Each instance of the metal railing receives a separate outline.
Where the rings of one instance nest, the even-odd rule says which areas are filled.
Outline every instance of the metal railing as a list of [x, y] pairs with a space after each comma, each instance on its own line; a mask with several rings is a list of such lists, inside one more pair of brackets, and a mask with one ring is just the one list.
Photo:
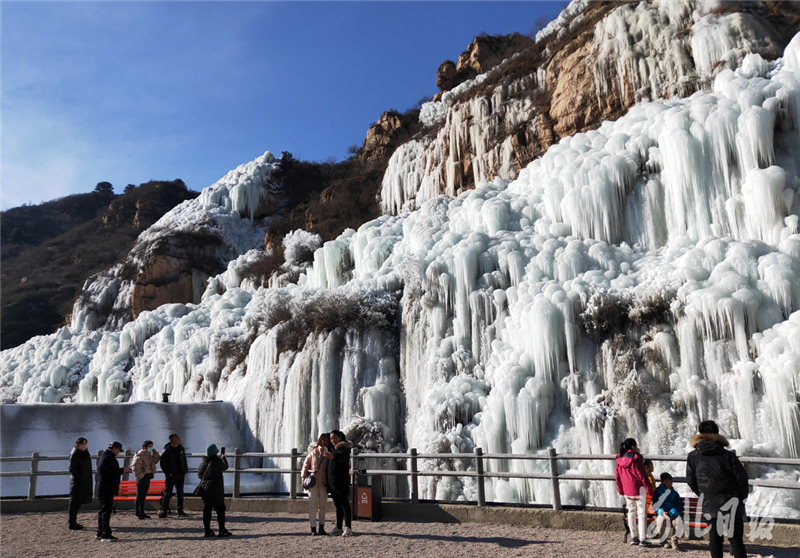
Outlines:
[[[545, 454], [484, 454], [481, 448], [475, 448], [474, 453], [441, 453], [419, 454], [414, 447], [406, 453], [359, 453], [354, 450], [351, 456], [351, 473], [369, 476], [378, 475], [408, 478], [408, 487], [411, 503], [420, 502], [419, 479], [425, 477], [454, 477], [471, 478], [475, 480], [477, 498], [474, 502], [480, 507], [487, 506], [485, 484], [487, 479], [528, 479], [549, 481], [552, 494], [552, 508], [561, 510], [560, 481], [587, 481], [614, 482], [614, 476], [598, 474], [559, 473], [559, 469], [568, 470], [572, 461], [614, 461], [615, 455], [558, 454], [554, 448], [549, 448]], [[243, 496], [241, 489], [241, 478], [243, 474], [265, 474], [288, 475], [289, 498], [297, 499], [301, 470], [301, 463], [305, 453], [292, 449], [290, 453], [264, 453], [256, 452], [244, 453], [238, 447], [232, 455], [233, 467], [226, 472], [233, 475], [232, 497], [237, 498]], [[19, 462], [30, 462], [30, 471], [10, 471], [0, 470], [0, 478], [19, 477], [29, 477], [28, 499], [35, 499], [37, 495], [37, 479], [42, 476], [70, 475], [67, 470], [39, 471], [40, 462], [59, 461], [68, 461], [69, 456], [43, 456], [37, 451], [30, 456], [18, 457], [0, 457], [0, 464]], [[486, 463], [494, 460], [548, 462], [547, 471], [528, 473], [508, 471], [493, 471]], [[746, 465], [763, 465], [775, 467], [793, 467], [795, 471], [800, 470], [800, 459], [780, 458], [740, 457], [740, 461]], [[420, 469], [420, 463], [428, 460], [450, 460], [471, 461], [473, 466], [460, 470]], [[751, 486], [768, 488], [800, 490], [800, 481], [757, 479], [749, 480]], [[361, 461], [377, 459], [406, 460], [405, 469], [364, 469], [360, 467]], [[241, 467], [244, 458], [254, 458], [289, 461], [289, 467]], [[652, 461], [675, 462], [685, 462], [687, 456], [648, 456]], [[132, 458], [131, 451], [127, 450], [122, 456], [124, 465], [129, 466]], [[204, 454], [187, 454], [188, 459], [200, 459]], [[673, 481], [685, 484], [685, 478], [676, 476]], [[122, 478], [129, 479], [128, 472]], [[198, 471], [195, 467], [188, 472]]]

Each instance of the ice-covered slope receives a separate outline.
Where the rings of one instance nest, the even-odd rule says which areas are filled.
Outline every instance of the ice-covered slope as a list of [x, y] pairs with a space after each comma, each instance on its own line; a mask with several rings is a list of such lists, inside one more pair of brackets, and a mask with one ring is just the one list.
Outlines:
[[[682, 453], [699, 420], [715, 418], [740, 453], [797, 457], [800, 446], [800, 347], [796, 346], [800, 305], [800, 36], [775, 63], [750, 54], [736, 71], [724, 70], [715, 79], [712, 92], [697, 92], [689, 98], [638, 104], [625, 116], [590, 132], [564, 138], [510, 181], [497, 178], [457, 197], [435, 197], [413, 212], [378, 219], [321, 246], [297, 283], [266, 289], [242, 279], [258, 254], [251, 251], [231, 262], [227, 272], [212, 279], [199, 304], [162, 306], [115, 331], [66, 330], [2, 353], [3, 394], [21, 401], [154, 401], [166, 390], [175, 402], [219, 398], [234, 402], [251, 430], [250, 449], [281, 451], [304, 446], [320, 432], [339, 426], [367, 447], [386, 450], [399, 446], [431, 451], [470, 451], [477, 445], [490, 452], [534, 453], [554, 444], [562, 452], [612, 453], [621, 438], [635, 436], [646, 454]], [[488, 487], [487, 499], [549, 502], [548, 487], [533, 480], [496, 481]], [[618, 499], [610, 483], [564, 483], [562, 494], [568, 503], [615, 505]], [[448, 499], [474, 495], [474, 485], [446, 477], [424, 482], [424, 495]], [[774, 501], [773, 515], [800, 515], [798, 497], [786, 491]], [[315, 242], [298, 233], [287, 240], [289, 254]], [[758, 470], [757, 474], [796, 479], [796, 472]], [[522, 464], [496, 463], [501, 471]], [[464, 466], [444, 460], [441, 468]]]

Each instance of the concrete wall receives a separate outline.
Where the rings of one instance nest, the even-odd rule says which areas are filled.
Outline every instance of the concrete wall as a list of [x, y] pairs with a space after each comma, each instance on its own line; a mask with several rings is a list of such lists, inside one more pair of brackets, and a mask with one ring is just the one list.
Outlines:
[[[88, 438], [90, 453], [94, 456], [116, 439], [134, 453], [140, 449], [144, 440], [152, 440], [159, 452], [167, 442], [169, 434], [175, 432], [180, 435], [187, 453], [203, 453], [207, 444], [212, 442], [232, 453], [236, 446], [246, 450], [236, 411], [231, 403], [215, 401], [189, 404], [144, 402], [116, 404], [0, 404], [0, 456], [28, 456], [36, 450], [43, 456], [68, 456], [78, 436]], [[46, 495], [68, 494], [69, 476], [40, 476], [37, 482], [37, 494]], [[28, 495], [28, 477], [18, 478], [3, 478], [0, 482], [0, 493], [3, 497]], [[67, 461], [41, 462], [39, 470], [67, 471]], [[3, 463], [2, 471], [15, 471], [30, 470], [30, 463]], [[189, 460], [189, 467], [196, 467], [199, 460]], [[187, 476], [187, 487], [194, 480]], [[226, 479], [226, 483], [232, 483], [232, 479]]]

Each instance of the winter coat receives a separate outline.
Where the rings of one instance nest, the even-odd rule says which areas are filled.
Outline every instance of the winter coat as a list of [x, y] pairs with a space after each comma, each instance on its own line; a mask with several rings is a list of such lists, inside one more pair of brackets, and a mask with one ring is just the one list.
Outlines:
[[324, 454], [328, 449], [321, 446], [316, 446], [309, 452], [304, 461], [301, 476], [304, 480], [309, 474], [314, 474], [316, 478], [316, 482], [315, 486], [320, 487], [327, 487], [326, 479], [328, 464]]
[[92, 502], [93, 495], [92, 478], [92, 462], [90, 453], [86, 450], [82, 451], [77, 448], [73, 448], [69, 457], [69, 471], [71, 475], [69, 493], [71, 497], [76, 498], [83, 504], [87, 504]]
[[119, 466], [116, 455], [111, 450], [107, 449], [102, 453], [97, 462], [97, 493], [99, 497], [112, 497], [118, 494], [121, 475], [123, 474], [123, 468]]
[[653, 506], [664, 497], [664, 499], [656, 511], [657, 515], [663, 512], [674, 518], [683, 515], [683, 501], [680, 495], [673, 489], [667, 489], [665, 485], [661, 484], [656, 490], [654, 499], [653, 500]]
[[725, 449], [729, 444], [726, 438], [718, 434], [698, 434], [691, 438], [690, 445], [695, 448], [687, 457], [686, 474], [686, 481], [694, 493], [703, 496], [703, 513], [715, 516], [725, 504], [733, 498], [738, 498], [737, 514], [744, 514], [744, 501], [749, 493], [748, 477], [744, 467], [733, 452]]
[[644, 487], [649, 496], [654, 496], [655, 492], [648, 482], [643, 460], [642, 455], [630, 450], [623, 454], [617, 455], [616, 460], [615, 477], [618, 493], [627, 497], [639, 497], [641, 488]]
[[148, 474], [152, 480], [156, 472], [155, 464], [159, 461], [160, 456], [156, 450], [154, 449], [152, 454], [144, 449], [140, 449], [135, 455], [131, 464], [131, 470], [137, 480], [143, 479]]
[[174, 448], [171, 443], [167, 443], [162, 454], [160, 459], [161, 469], [167, 477], [172, 476], [184, 476], [188, 471], [187, 461], [185, 451], [181, 444]]
[[347, 493], [350, 485], [350, 456], [353, 445], [350, 441], [343, 441], [336, 444], [333, 448], [329, 448], [334, 457], [333, 459], [328, 459], [328, 464], [326, 480], [330, 493]]
[[228, 470], [228, 463], [226, 458], [217, 456], [209, 458], [204, 458], [198, 469], [198, 477], [202, 479], [200, 484], [201, 490], [200, 494], [203, 501], [215, 505], [219, 505], [224, 503], [224, 484], [223, 471]]

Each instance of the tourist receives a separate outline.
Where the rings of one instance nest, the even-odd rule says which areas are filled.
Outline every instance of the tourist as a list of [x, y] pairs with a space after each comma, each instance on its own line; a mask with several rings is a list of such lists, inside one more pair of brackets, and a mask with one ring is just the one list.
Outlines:
[[172, 494], [174, 488], [177, 494], [177, 515], [181, 517], [185, 517], [184, 506], [184, 483], [188, 468], [185, 451], [181, 443], [181, 438], [174, 433], [169, 436], [169, 443], [164, 446], [164, 450], [161, 456], [161, 469], [165, 475], [165, 488], [161, 503], [161, 509], [158, 514], [158, 518], [166, 518], [170, 512], [169, 505]]
[[198, 475], [201, 479], [200, 488], [200, 495], [204, 504], [203, 513], [204, 537], [212, 537], [216, 535], [211, 528], [211, 522], [212, 508], [216, 511], [219, 528], [219, 537], [227, 537], [233, 534], [225, 528], [224, 480], [223, 472], [228, 469], [228, 463], [224, 454], [218, 456], [219, 450], [214, 443], [207, 445], [204, 458], [198, 470]]
[[709, 545], [712, 558], [723, 558], [723, 536], [727, 535], [734, 558], [746, 558], [746, 551], [743, 541], [745, 502], [749, 489], [747, 473], [739, 460], [733, 452], [725, 449], [729, 444], [727, 439], [719, 434], [719, 429], [715, 421], [702, 421], [699, 426], [699, 433], [691, 438], [690, 445], [695, 449], [687, 456], [686, 481], [694, 493], [701, 497], [703, 514], [710, 518]]
[[149, 519], [150, 517], [144, 513], [144, 504], [150, 486], [150, 482], [154, 477], [156, 470], [155, 466], [160, 458], [159, 453], [154, 449], [152, 440], [145, 440], [142, 445], [142, 449], [136, 453], [131, 464], [131, 469], [136, 479], [136, 488], [135, 511], [136, 517], [140, 519]]
[[[319, 436], [316, 446], [310, 450], [304, 461], [301, 474], [304, 488], [308, 492], [309, 502], [309, 517], [311, 536], [326, 535], [324, 526], [325, 522], [327, 498], [327, 483], [326, 476], [328, 464], [324, 455], [328, 450], [330, 443], [329, 434], [324, 433]], [[308, 481], [313, 476], [313, 482]]]
[[[331, 531], [332, 535], [342, 534], [342, 536], [352, 536], [351, 521], [351, 509], [349, 500], [350, 492], [350, 455], [353, 444], [347, 441], [343, 432], [334, 429], [330, 434], [330, 443], [333, 449], [323, 453], [328, 462], [328, 467], [326, 477], [328, 488], [336, 508], [336, 528]], [[344, 531], [342, 528], [344, 520]]]
[[673, 477], [668, 473], [665, 472], [660, 475], [661, 484], [656, 490], [653, 504], [658, 506], [656, 510], [657, 531], [659, 535], [659, 540], [664, 541], [669, 537], [669, 545], [671, 549], [679, 550], [678, 538], [676, 530], [671, 531], [671, 527], [674, 527], [676, 521], [680, 520], [683, 513], [683, 501], [679, 494], [673, 488]]
[[644, 459], [643, 463], [645, 469], [647, 482], [654, 492], [657, 486], [656, 481], [653, 474], [654, 472], [654, 465], [651, 459]]
[[646, 518], [647, 504], [645, 495], [654, 496], [654, 491], [648, 483], [642, 457], [639, 453], [636, 441], [630, 437], [622, 442], [616, 460], [615, 476], [618, 493], [625, 498], [628, 522], [628, 527], [632, 535], [631, 545], [652, 546], [646, 538], [647, 523]]
[[70, 486], [69, 497], [68, 525], [70, 530], [80, 530], [84, 528], [76, 519], [81, 505], [91, 503], [93, 498], [92, 479], [92, 469], [91, 456], [88, 450], [88, 440], [80, 436], [76, 441], [69, 457]]
[[128, 466], [120, 467], [117, 458], [123, 447], [120, 442], [115, 441], [102, 453], [97, 462], [97, 495], [99, 503], [97, 539], [106, 542], [114, 542], [118, 539], [113, 535], [110, 524], [110, 518], [112, 511], [114, 497], [118, 494], [121, 475], [129, 471]]

